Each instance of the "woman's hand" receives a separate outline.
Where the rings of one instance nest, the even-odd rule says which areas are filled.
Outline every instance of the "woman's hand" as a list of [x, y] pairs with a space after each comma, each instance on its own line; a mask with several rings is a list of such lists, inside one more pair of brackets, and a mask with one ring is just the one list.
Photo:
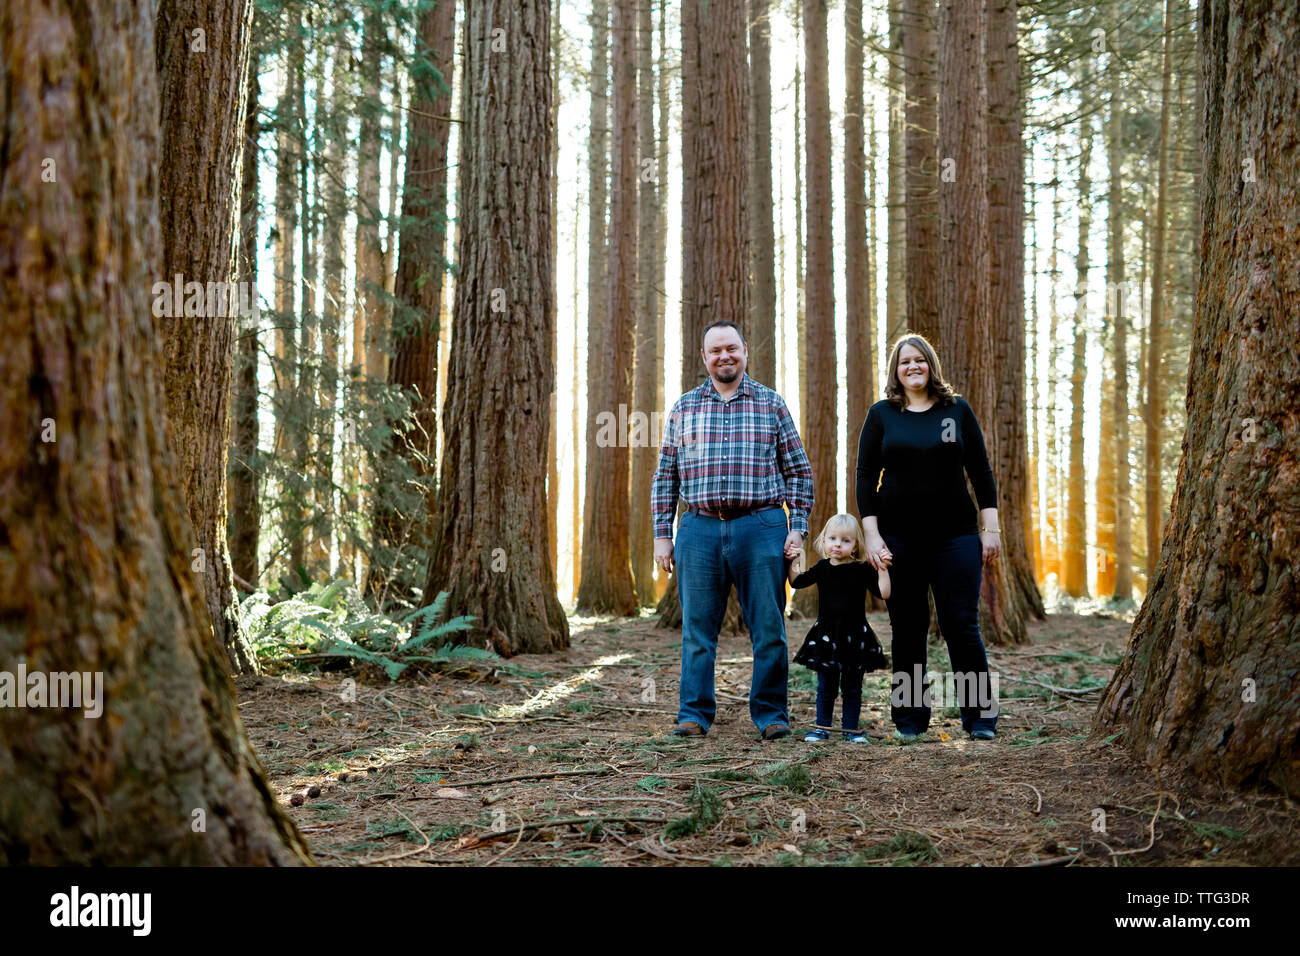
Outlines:
[[997, 508], [987, 508], [980, 511], [980, 537], [982, 548], [982, 560], [985, 565], [992, 563], [1000, 555], [1002, 547]]
[[991, 564], [1000, 554], [1002, 549], [1000, 533], [992, 531], [981, 531], [980, 538], [982, 549], [982, 560], [985, 565]]

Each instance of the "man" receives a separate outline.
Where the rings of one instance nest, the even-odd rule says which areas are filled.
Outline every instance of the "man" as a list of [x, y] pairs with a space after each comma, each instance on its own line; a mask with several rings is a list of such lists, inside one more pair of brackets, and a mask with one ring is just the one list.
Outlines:
[[[784, 623], [786, 559], [799, 556], [813, 502], [813, 473], [793, 420], [781, 396], [745, 375], [748, 351], [739, 327], [731, 321], [716, 321], [705, 330], [700, 354], [710, 378], [678, 399], [670, 413], [653, 482], [651, 505], [654, 525], [656, 562], [667, 574], [676, 571], [682, 614], [682, 659], [677, 736], [706, 735], [716, 713], [714, 669], [718, 637], [733, 582], [751, 635], [754, 659], [749, 712], [764, 741], [789, 735], [787, 704], [788, 656]], [[671, 530], [679, 496], [686, 502], [674, 545]], [[782, 504], [789, 505], [789, 529]]]

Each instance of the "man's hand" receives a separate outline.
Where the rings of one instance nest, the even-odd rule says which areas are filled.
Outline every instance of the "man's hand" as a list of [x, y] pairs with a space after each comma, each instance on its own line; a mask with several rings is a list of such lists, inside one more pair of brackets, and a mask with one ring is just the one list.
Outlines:
[[803, 544], [803, 535], [798, 530], [791, 530], [787, 536], [784, 547], [784, 556], [789, 559], [793, 560], [798, 557], [801, 552]]
[[654, 545], [654, 559], [659, 568], [668, 574], [672, 574], [674, 570], [674, 546], [671, 538], [656, 538]]

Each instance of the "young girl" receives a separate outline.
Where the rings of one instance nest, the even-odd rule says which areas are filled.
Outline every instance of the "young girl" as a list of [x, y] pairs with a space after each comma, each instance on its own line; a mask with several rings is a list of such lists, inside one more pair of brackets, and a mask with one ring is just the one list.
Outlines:
[[837, 691], [843, 696], [842, 722], [845, 741], [867, 744], [870, 739], [858, 732], [863, 674], [886, 665], [880, 643], [864, 617], [866, 592], [887, 599], [892, 591], [887, 569], [877, 572], [867, 560], [865, 540], [859, 522], [850, 514], [837, 514], [830, 518], [813, 545], [824, 558], [808, 570], [797, 574], [797, 563], [792, 563], [788, 573], [793, 588], [818, 585], [818, 617], [794, 661], [818, 672], [816, 708], [817, 728], [804, 737], [809, 742], [829, 740]]

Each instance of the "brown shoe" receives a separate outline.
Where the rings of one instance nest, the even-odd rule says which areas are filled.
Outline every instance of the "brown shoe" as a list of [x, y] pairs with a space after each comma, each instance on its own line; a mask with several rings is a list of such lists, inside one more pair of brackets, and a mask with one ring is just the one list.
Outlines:
[[676, 736], [686, 737], [701, 736], [706, 736], [707, 732], [699, 723], [692, 721], [685, 721], [678, 724], [672, 732]]
[[789, 736], [790, 730], [789, 725], [778, 723], [774, 723], [768, 725], [761, 733], [761, 740], [774, 740]]

